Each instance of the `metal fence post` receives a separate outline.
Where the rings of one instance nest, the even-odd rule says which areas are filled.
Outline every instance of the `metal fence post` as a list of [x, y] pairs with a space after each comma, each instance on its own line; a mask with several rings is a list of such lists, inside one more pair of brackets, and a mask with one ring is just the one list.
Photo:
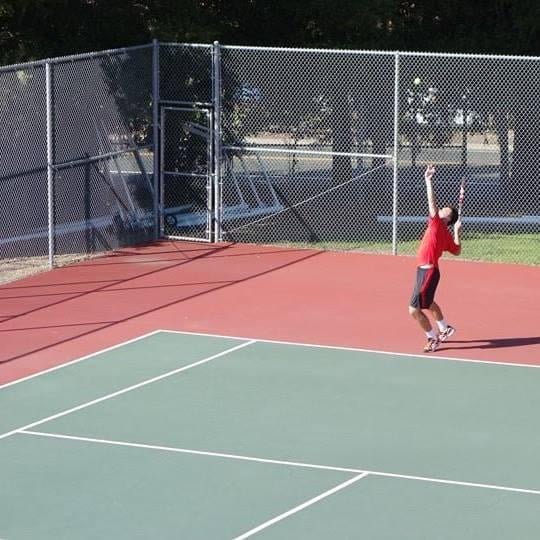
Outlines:
[[394, 147], [393, 156], [393, 206], [392, 229], [392, 252], [395, 256], [397, 253], [397, 242], [398, 222], [397, 218], [398, 210], [398, 167], [399, 145], [399, 59], [400, 61], [399, 52], [396, 52], [394, 62], [395, 73], [394, 74], [394, 136], [393, 143]]
[[213, 144], [214, 148], [213, 179], [213, 205], [214, 241], [218, 242], [222, 240], [222, 214], [221, 209], [222, 198], [221, 194], [222, 188], [221, 161], [221, 155], [222, 151], [221, 144], [222, 140], [221, 123], [221, 89], [222, 85], [221, 76], [221, 54], [219, 42], [215, 41], [213, 45], [213, 62], [212, 66], [213, 70], [212, 77], [213, 123]]
[[162, 205], [160, 183], [160, 136], [159, 113], [160, 91], [160, 65], [159, 67], [160, 48], [159, 41], [154, 38], [153, 43], [152, 70], [152, 98], [153, 130], [153, 177], [154, 199], [154, 236], [156, 240], [163, 235], [161, 215], [162, 211]]
[[54, 265], [55, 240], [54, 235], [54, 157], [53, 134], [53, 95], [52, 66], [50, 62], [46, 62], [46, 128], [47, 150], [47, 182], [48, 204], [48, 247], [49, 267], [53, 269]]

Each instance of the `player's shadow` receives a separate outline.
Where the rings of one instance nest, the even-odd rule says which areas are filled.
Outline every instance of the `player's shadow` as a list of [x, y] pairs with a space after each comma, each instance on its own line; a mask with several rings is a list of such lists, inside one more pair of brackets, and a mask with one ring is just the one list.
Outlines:
[[446, 342], [437, 350], [474, 349], [483, 349], [504, 348], [530, 346], [540, 344], [540, 336], [537, 337], [505, 338], [466, 340], [454, 340]]

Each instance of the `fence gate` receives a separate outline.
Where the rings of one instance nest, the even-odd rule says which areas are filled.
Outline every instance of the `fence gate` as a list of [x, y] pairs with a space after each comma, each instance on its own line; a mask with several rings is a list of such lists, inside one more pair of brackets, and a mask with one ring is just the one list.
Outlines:
[[164, 236], [181, 239], [203, 241], [212, 241], [212, 139], [211, 135], [212, 115], [209, 109], [181, 107], [162, 107], [161, 112], [161, 208], [161, 229]]

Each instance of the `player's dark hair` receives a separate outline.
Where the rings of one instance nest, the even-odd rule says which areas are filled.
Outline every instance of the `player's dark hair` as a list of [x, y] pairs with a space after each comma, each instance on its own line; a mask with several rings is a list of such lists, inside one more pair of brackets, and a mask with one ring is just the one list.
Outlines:
[[458, 219], [458, 212], [456, 208], [451, 206], [452, 207], [449, 207], [451, 211], [451, 215], [448, 224], [450, 226], [454, 225]]

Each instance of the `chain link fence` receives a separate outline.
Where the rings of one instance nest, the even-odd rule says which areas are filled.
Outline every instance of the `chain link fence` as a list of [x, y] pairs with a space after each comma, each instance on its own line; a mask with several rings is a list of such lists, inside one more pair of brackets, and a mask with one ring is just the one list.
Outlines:
[[212, 239], [213, 177], [213, 47], [208, 45], [182, 44], [160, 44], [160, 69], [159, 73], [161, 114], [160, 118], [161, 148], [161, 234], [171, 237], [208, 241]]
[[466, 179], [463, 256], [474, 259], [540, 264], [540, 183], [535, 172], [540, 165], [538, 125], [540, 119], [534, 100], [540, 85], [540, 58], [403, 53], [226, 47], [222, 48], [223, 204], [222, 236], [226, 240], [414, 254], [426, 223], [427, 204], [422, 171], [429, 162], [437, 165], [436, 190], [440, 205], [456, 205], [462, 178]]
[[123, 246], [150, 240], [156, 237], [152, 156], [153, 152], [152, 125], [152, 45], [55, 59], [0, 69], [0, 193], [2, 209], [0, 216], [0, 268], [3, 280], [16, 278], [31, 272]]
[[49, 265], [165, 236], [205, 240], [220, 240], [413, 254], [425, 225], [427, 209], [423, 171], [428, 162], [436, 165], [435, 187], [440, 205], [456, 204], [462, 177], [467, 181], [464, 215], [464, 256], [473, 259], [540, 264], [540, 150], [538, 130], [540, 114], [535, 102], [540, 89], [540, 58], [524, 57], [264, 48], [211, 45], [155, 43], [150, 45], [0, 68], [0, 253], [3, 275], [9, 266], [36, 268], [36, 260]]
[[375, 55], [365, 52], [317, 51], [230, 47], [222, 47], [223, 96], [222, 119], [224, 160], [223, 201], [223, 238], [237, 241], [300, 244], [346, 248], [359, 242], [392, 241], [392, 231], [375, 232], [370, 224], [375, 191], [384, 196], [384, 212], [392, 214], [392, 166], [394, 59], [392, 53]]
[[421, 173], [427, 163], [438, 164], [437, 192], [441, 204], [456, 204], [457, 186], [462, 177], [466, 179], [463, 255], [472, 258], [513, 262], [540, 263], [540, 181], [536, 175], [540, 162], [538, 126], [539, 115], [533, 103], [540, 86], [540, 59], [432, 54], [402, 54], [400, 58], [399, 82], [400, 92], [399, 196], [398, 219], [400, 252], [412, 252], [424, 225], [416, 218], [424, 212]]
[[45, 113], [46, 107], [45, 85], [46, 81], [45, 65], [31, 64], [24, 66], [17, 66], [0, 72], [0, 201], [1, 205], [0, 220], [0, 256], [2, 260], [2, 273], [6, 272], [8, 267], [25, 267], [19, 260], [30, 253], [47, 254], [47, 233], [44, 238], [34, 237], [36, 224], [47, 225], [47, 143]]

